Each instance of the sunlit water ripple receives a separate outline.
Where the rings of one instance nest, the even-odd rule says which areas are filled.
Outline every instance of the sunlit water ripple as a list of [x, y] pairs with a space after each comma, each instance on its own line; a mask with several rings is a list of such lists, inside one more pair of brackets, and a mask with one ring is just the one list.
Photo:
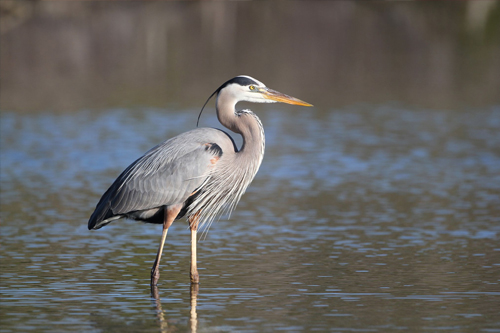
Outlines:
[[[174, 135], [194, 127], [197, 110], [117, 109], [100, 112], [85, 110], [71, 114], [48, 113], [25, 115], [7, 112], [1, 113], [1, 288], [0, 332], [29, 331], [147, 331], [192, 330], [195, 323], [199, 330], [233, 331], [388, 330], [434, 330], [499, 332], [500, 273], [500, 108], [460, 111], [410, 109], [395, 105], [359, 105], [325, 112], [266, 108], [258, 111], [266, 130], [266, 154], [260, 171], [232, 217], [215, 222], [199, 244], [200, 289], [197, 293], [190, 290], [188, 273], [189, 235], [185, 221], [176, 222], [168, 237], [161, 269], [160, 303], [149, 297], [149, 274], [161, 233], [160, 227], [127, 221], [113, 223], [98, 232], [88, 232], [86, 222], [101, 194], [128, 164], [154, 145]], [[212, 111], [203, 116], [204, 126], [218, 126]]]

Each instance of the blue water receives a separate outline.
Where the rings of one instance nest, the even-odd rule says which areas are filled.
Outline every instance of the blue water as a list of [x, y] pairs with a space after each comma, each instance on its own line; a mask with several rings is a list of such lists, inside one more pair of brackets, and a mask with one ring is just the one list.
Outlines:
[[[185, 220], [174, 223], [165, 247], [157, 299], [150, 296], [149, 275], [161, 234], [161, 227], [120, 220], [96, 232], [88, 232], [86, 222], [101, 195], [126, 166], [158, 142], [195, 127], [197, 110], [134, 109], [88, 110], [65, 114], [52, 113], [22, 114], [5, 111], [1, 113], [1, 163], [0, 332], [51, 331], [65, 332], [84, 331], [233, 331], [251, 332], [274, 331], [449, 331], [500, 332], [498, 313], [500, 306], [500, 107], [468, 110], [425, 110], [395, 105], [357, 105], [339, 109], [293, 109], [266, 105], [256, 110], [266, 129], [266, 154], [260, 171], [232, 216], [214, 223], [208, 233], [202, 234], [198, 249], [201, 284], [198, 291], [189, 289], [189, 234]], [[202, 117], [202, 126], [218, 126], [212, 109]]]

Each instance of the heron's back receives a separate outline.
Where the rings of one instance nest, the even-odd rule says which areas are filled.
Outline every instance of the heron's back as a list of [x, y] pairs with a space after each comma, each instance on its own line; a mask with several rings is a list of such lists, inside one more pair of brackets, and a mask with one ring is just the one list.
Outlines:
[[[154, 147], [123, 171], [101, 198], [88, 222], [89, 229], [98, 229], [115, 220], [123, 217], [127, 217], [147, 222], [162, 223], [164, 208], [174, 204], [186, 203], [187, 199], [203, 185], [208, 184], [215, 174], [215, 170], [219, 163], [224, 166], [225, 160], [235, 156], [236, 148], [233, 141], [229, 135], [223, 131], [211, 128], [201, 128], [183, 133]], [[186, 208], [182, 211], [190, 213], [191, 210]]]

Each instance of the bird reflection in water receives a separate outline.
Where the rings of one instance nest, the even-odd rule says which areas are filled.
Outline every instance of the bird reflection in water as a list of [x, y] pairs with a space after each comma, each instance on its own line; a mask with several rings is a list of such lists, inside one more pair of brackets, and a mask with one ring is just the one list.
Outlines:
[[[163, 310], [161, 302], [159, 295], [158, 287], [155, 285], [151, 287], [151, 296], [153, 299], [156, 310], [156, 314], [160, 328], [160, 332], [164, 333], [169, 332], [177, 331], [177, 327], [171, 327], [169, 328], [167, 319]], [[190, 332], [195, 333], [197, 332], [198, 321], [197, 318], [197, 300], [199, 289], [199, 284], [191, 284], [190, 287], [190, 321], [189, 319]]]

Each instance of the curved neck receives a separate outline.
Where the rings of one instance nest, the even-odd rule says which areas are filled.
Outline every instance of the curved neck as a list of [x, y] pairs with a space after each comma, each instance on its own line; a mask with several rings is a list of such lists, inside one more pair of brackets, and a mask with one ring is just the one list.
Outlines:
[[239, 152], [242, 153], [248, 153], [256, 157], [260, 155], [259, 160], [261, 160], [264, 152], [264, 143], [265, 141], [263, 127], [258, 117], [252, 111], [243, 111], [235, 112], [235, 106], [238, 101], [229, 93], [221, 92], [218, 96], [216, 102], [216, 110], [218, 119], [222, 125], [234, 132], [240, 134], [243, 139], [243, 144]]

